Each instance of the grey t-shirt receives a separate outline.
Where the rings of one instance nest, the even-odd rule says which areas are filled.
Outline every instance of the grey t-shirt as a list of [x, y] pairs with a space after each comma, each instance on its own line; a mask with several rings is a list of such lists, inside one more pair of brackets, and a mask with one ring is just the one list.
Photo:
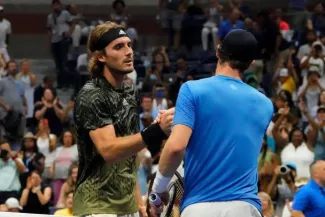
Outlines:
[[60, 42], [63, 38], [62, 36], [64, 32], [68, 32], [70, 27], [70, 23], [72, 22], [72, 17], [70, 13], [68, 11], [64, 10], [59, 14], [52, 13], [48, 15], [47, 20], [47, 28], [49, 28], [50, 29], [52, 34], [51, 43], [55, 43]]
[[[14, 79], [12, 76], [7, 76], [0, 81], [0, 97], [6, 105], [9, 105], [13, 110], [22, 113], [20, 114], [24, 114], [24, 109], [22, 97], [24, 97], [24, 92], [23, 87], [19, 80]], [[3, 107], [1, 107], [0, 110], [0, 118], [4, 118], [5, 117], [7, 113]]]

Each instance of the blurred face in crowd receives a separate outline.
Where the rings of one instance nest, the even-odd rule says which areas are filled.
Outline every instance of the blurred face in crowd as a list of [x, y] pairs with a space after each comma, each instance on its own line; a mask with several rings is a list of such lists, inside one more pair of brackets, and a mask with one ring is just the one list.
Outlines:
[[58, 2], [54, 2], [56, 3], [52, 4], [52, 7], [55, 12], [57, 12], [61, 11], [61, 4]]
[[116, 6], [115, 10], [117, 14], [122, 14], [124, 12], [124, 8], [122, 4], [121, 3], [117, 3], [119, 4], [116, 4]]
[[318, 72], [311, 72], [311, 70], [308, 74], [308, 79], [309, 79], [311, 83], [317, 83], [319, 79], [319, 76]]
[[285, 181], [286, 183], [290, 183], [294, 182], [297, 175], [296, 171], [292, 169], [290, 169], [290, 172], [282, 176], [282, 177]]
[[134, 70], [133, 61], [133, 55], [132, 44], [130, 38], [126, 37], [120, 37], [111, 42], [105, 49], [105, 54], [98, 57], [99, 61], [104, 63], [106, 68], [112, 73], [117, 73], [123, 75], [130, 73]]
[[307, 33], [306, 38], [309, 43], [314, 43], [312, 42], [316, 41], [317, 37], [315, 33], [311, 31]]
[[237, 21], [239, 18], [241, 13], [238, 9], [234, 8], [236, 9], [233, 9], [231, 14], [230, 15], [229, 19], [232, 21]]
[[71, 179], [72, 177], [73, 182], [76, 182], [78, 173], [78, 167], [73, 167], [75, 168], [72, 168], [71, 175]]
[[44, 98], [47, 102], [51, 102], [55, 99], [54, 98], [52, 91], [50, 89], [46, 89], [44, 92]]
[[316, 162], [315, 165], [312, 166], [311, 173], [312, 178], [319, 184], [323, 187], [325, 187], [325, 162], [324, 160], [320, 160]]
[[49, 129], [48, 122], [48, 120], [46, 119], [41, 119], [39, 122], [38, 127], [40, 131], [47, 130]]
[[319, 109], [317, 113], [317, 119], [320, 121], [325, 121], [325, 110], [323, 109]]
[[322, 4], [320, 3], [316, 5], [314, 9], [314, 12], [317, 14], [322, 14], [324, 10], [324, 8]]
[[23, 61], [21, 64], [21, 71], [24, 73], [28, 73], [30, 70], [30, 65], [28, 61]]
[[296, 147], [301, 145], [303, 141], [304, 137], [303, 139], [303, 133], [299, 130], [295, 130], [292, 135], [292, 142], [295, 147], [296, 145]]
[[323, 50], [322, 46], [318, 44], [319, 45], [315, 45], [312, 49], [313, 51], [311, 52], [314, 52], [314, 57], [318, 58], [322, 55], [323, 51]]
[[283, 12], [281, 8], [277, 8], [275, 11], [275, 14], [276, 18], [282, 18], [282, 16]]
[[269, 202], [270, 204], [268, 197], [266, 195], [259, 193], [258, 195], [260, 200], [261, 200], [262, 205], [262, 209], [263, 211], [268, 210], [270, 209], [270, 205]]
[[75, 4], [71, 4], [73, 5], [70, 5], [70, 9], [69, 12], [74, 15], [77, 15], [78, 13], [77, 6]]
[[143, 97], [141, 105], [144, 111], [151, 111], [152, 109], [152, 105], [153, 101], [152, 98], [148, 97]]
[[164, 59], [162, 55], [161, 54], [157, 54], [155, 57], [155, 67], [158, 71], [162, 71], [163, 69], [164, 63]]
[[8, 69], [7, 70], [8, 74], [13, 75], [11, 76], [15, 76], [17, 73], [17, 64], [14, 62], [9, 62], [8, 65]]
[[71, 132], [70, 131], [66, 131], [63, 136], [63, 145], [66, 146], [70, 146], [74, 144], [72, 144], [73, 140], [73, 137]]
[[54, 79], [53, 78], [49, 78], [45, 83], [44, 81], [44, 86], [45, 88], [49, 88], [52, 89], [54, 85]]
[[35, 140], [31, 138], [27, 138], [25, 139], [24, 140], [24, 145], [27, 151], [28, 150], [32, 150], [35, 146]]
[[66, 201], [66, 205], [68, 209], [72, 209], [73, 201], [73, 193], [69, 193], [67, 196]]
[[178, 58], [176, 63], [177, 65], [178, 70], [182, 71], [186, 71], [186, 63], [185, 59], [182, 58]]
[[31, 177], [32, 182], [34, 187], [37, 187], [41, 185], [42, 180], [39, 174], [35, 172], [33, 172], [30, 177]]
[[275, 105], [277, 109], [284, 108], [286, 101], [283, 100], [285, 99], [283, 99], [279, 96], [277, 96], [275, 101]]

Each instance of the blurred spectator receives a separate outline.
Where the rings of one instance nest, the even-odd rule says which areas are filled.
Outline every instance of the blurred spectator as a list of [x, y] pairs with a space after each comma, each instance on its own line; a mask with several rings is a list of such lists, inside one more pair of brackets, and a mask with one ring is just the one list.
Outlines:
[[273, 165], [278, 165], [279, 163], [279, 157], [272, 151], [270, 149], [267, 144], [267, 140], [266, 135], [263, 139], [263, 140], [262, 146], [260, 154], [258, 158], [258, 172], [261, 172], [262, 168], [266, 165], [265, 164], [271, 163]]
[[49, 212], [49, 203], [51, 198], [52, 192], [51, 188], [49, 187], [45, 187], [42, 182], [42, 179], [39, 173], [35, 171], [31, 171], [30, 174], [27, 179], [27, 183], [26, 187], [23, 191], [20, 199], [20, 203], [23, 207], [23, 212], [25, 213], [44, 214], [48, 214]]
[[36, 106], [35, 107], [34, 111], [35, 115], [35, 119], [40, 120], [44, 118], [48, 120], [48, 123], [51, 133], [55, 134], [56, 136], [60, 136], [62, 132], [62, 126], [61, 122], [63, 119], [63, 108], [61, 104], [56, 97], [55, 99], [54, 96], [51, 90], [52, 89], [47, 89], [44, 91], [44, 95], [42, 99], [42, 103]]
[[24, 189], [26, 186], [28, 172], [36, 170], [39, 174], [43, 174], [45, 167], [45, 156], [41, 153], [39, 151], [38, 147], [36, 143], [36, 138], [31, 132], [27, 132], [29, 133], [26, 133], [22, 141], [22, 145], [19, 154], [21, 157], [26, 167], [26, 172], [22, 174], [21, 174], [20, 178], [21, 186]]
[[53, 12], [48, 15], [47, 20], [47, 26], [50, 40], [49, 42], [51, 47], [51, 51], [54, 59], [57, 71], [57, 82], [58, 88], [66, 87], [67, 83], [67, 58], [69, 46], [72, 42], [71, 37], [71, 31], [72, 18], [69, 12], [65, 10], [62, 10], [61, 0], [52, 0], [52, 4]]
[[204, 25], [203, 29], [202, 30], [202, 42], [203, 50], [206, 51], [208, 50], [208, 35], [211, 34], [213, 40], [214, 48], [215, 50], [217, 46], [217, 36], [218, 30], [217, 26], [218, 26], [221, 20], [221, 16], [220, 13], [223, 9], [222, 5], [218, 3], [218, 0], [209, 0], [209, 4], [205, 9], [205, 14], [208, 18], [208, 20]]
[[159, 84], [160, 85], [156, 85], [153, 91], [153, 110], [155, 111], [166, 110], [171, 106], [168, 106], [172, 103], [166, 98], [168, 94], [167, 93], [166, 95], [167, 91], [163, 85]]
[[15, 198], [12, 197], [12, 198], [7, 199], [5, 203], [5, 206], [6, 204], [8, 211], [6, 212], [10, 212], [19, 213], [22, 209], [22, 208], [19, 203], [19, 201]]
[[318, 216], [321, 217], [325, 212], [325, 161], [320, 160], [313, 163], [310, 167], [310, 172], [311, 178], [309, 182], [305, 185], [299, 189], [294, 198], [294, 201], [292, 207], [292, 212], [291, 217], [301, 217], [299, 216], [314, 217]]
[[310, 30], [314, 30], [316, 33], [317, 37], [319, 37], [325, 33], [325, 20], [324, 11], [324, 7], [322, 2], [318, 2], [314, 7], [313, 13], [309, 20], [308, 21], [308, 27]]
[[[314, 107], [318, 105], [318, 100], [321, 92], [325, 90], [324, 88], [324, 84], [320, 84], [320, 75], [319, 68], [314, 66], [313, 66], [309, 68], [309, 71], [307, 77], [307, 82], [304, 83], [298, 90], [298, 97], [300, 101], [304, 102], [308, 111], [313, 111]], [[304, 115], [301, 121], [304, 123], [304, 127], [308, 121], [306, 117]]]
[[66, 208], [58, 210], [53, 214], [56, 216], [73, 216], [72, 210], [73, 206], [72, 208], [73, 202], [73, 191], [72, 191], [65, 193], [65, 206]]
[[257, 194], [262, 203], [262, 213], [263, 217], [277, 217], [273, 214], [275, 214], [274, 207], [272, 201], [270, 197], [267, 193], [263, 192], [261, 192]]
[[138, 160], [139, 164], [138, 175], [138, 180], [142, 196], [145, 196], [147, 193], [147, 187], [148, 189], [147, 180], [151, 177], [152, 171], [152, 157], [150, 151], [146, 150], [148, 149], [144, 149], [138, 153]]
[[2, 181], [0, 183], [0, 204], [3, 204], [7, 199], [12, 197], [17, 198], [18, 198], [21, 185], [19, 180], [19, 176], [20, 174], [25, 172], [26, 168], [21, 159], [19, 158], [17, 153], [11, 151], [10, 145], [6, 142], [2, 141], [0, 147], [0, 176]]
[[4, 18], [5, 16], [4, 11], [4, 7], [2, 6], [0, 6], [0, 53], [2, 54], [5, 61], [6, 62], [10, 61], [10, 57], [8, 53], [7, 47], [9, 43], [9, 39], [11, 34], [12, 34], [11, 22]]
[[53, 77], [49, 76], [45, 76], [43, 79], [43, 80], [42, 84], [38, 85], [35, 89], [34, 92], [34, 104], [37, 105], [41, 104], [42, 103], [42, 99], [44, 95], [45, 90], [47, 89], [51, 89], [54, 96], [55, 98], [57, 95], [56, 88], [54, 88], [54, 81]]
[[289, 135], [289, 142], [284, 148], [281, 153], [281, 161], [284, 163], [290, 163], [288, 162], [295, 164], [297, 168], [297, 178], [306, 177], [310, 177], [309, 170], [309, 166], [314, 160], [314, 150], [311, 143], [305, 140], [307, 140], [307, 139], [305, 135], [301, 129], [295, 128], [293, 129], [292, 129]]
[[124, 1], [122, 0], [115, 0], [112, 5], [114, 10], [114, 11], [110, 16], [111, 21], [115, 22], [123, 26], [126, 30], [126, 32], [130, 38], [133, 44], [133, 45], [134, 50], [137, 46], [138, 36], [138, 34], [135, 28], [129, 27], [129, 22], [130, 16], [127, 12], [125, 8], [126, 8], [126, 5]]
[[[289, 44], [283, 38], [279, 28], [277, 24], [272, 20], [267, 12], [263, 11], [257, 14], [257, 22], [262, 34], [261, 41], [262, 48], [264, 49], [264, 57], [266, 61], [266, 73], [269, 75], [274, 75], [275, 71], [286, 63], [285, 61], [289, 55]], [[266, 81], [266, 85], [270, 85], [268, 81]], [[265, 79], [269, 79], [267, 76]]]
[[65, 201], [66, 195], [70, 192], [74, 191], [76, 184], [77, 177], [78, 173], [78, 169], [79, 165], [76, 163], [74, 163], [70, 166], [69, 171], [68, 178], [62, 186], [60, 191], [60, 195], [58, 201], [56, 205], [56, 208], [61, 208], [66, 207]]
[[274, 82], [276, 83], [277, 87], [275, 91], [277, 93], [281, 90], [285, 90], [291, 93], [292, 95], [296, 90], [296, 83], [294, 77], [298, 78], [293, 68], [292, 67], [289, 73], [289, 70], [286, 68], [280, 68], [274, 75]]
[[314, 42], [312, 48], [311, 52], [309, 54], [302, 57], [300, 66], [302, 71], [301, 70], [301, 74], [303, 78], [303, 83], [305, 84], [307, 81], [308, 69], [309, 71], [311, 67], [316, 67], [319, 69], [314, 70], [314, 72], [318, 72], [320, 78], [321, 77], [324, 75], [324, 68], [325, 66], [324, 61], [325, 61], [323, 52], [323, 48], [320, 42]]
[[306, 44], [301, 45], [299, 48], [297, 56], [299, 59], [300, 61], [304, 56], [308, 56], [311, 53], [314, 43], [317, 39], [316, 33], [312, 30], [308, 30], [306, 34], [306, 40], [307, 40]]
[[7, 64], [7, 72], [8, 76], [0, 81], [0, 106], [1, 104], [0, 113], [0, 119], [2, 120], [5, 130], [7, 138], [11, 140], [15, 140], [22, 137], [24, 134], [26, 121], [25, 116], [27, 109], [26, 99], [25, 99], [23, 86], [21, 82], [15, 78], [17, 73], [17, 65], [14, 60], [10, 60]]
[[159, 0], [160, 16], [162, 28], [167, 32], [168, 36], [168, 47], [171, 48], [178, 49], [180, 45], [180, 32], [182, 25], [183, 15], [187, 6], [188, 0]]
[[244, 27], [244, 22], [240, 20], [239, 20], [241, 13], [237, 8], [234, 8], [230, 14], [229, 15], [228, 19], [227, 19], [221, 23], [218, 30], [219, 44], [227, 34], [228, 33], [232, 30], [235, 29], [243, 29]]
[[275, 18], [276, 22], [278, 25], [281, 31], [286, 31], [290, 30], [290, 26], [289, 25], [283, 18], [283, 12], [281, 8], [277, 8], [275, 11]]
[[29, 60], [25, 59], [23, 60], [22, 60], [20, 65], [21, 67], [21, 72], [16, 75], [16, 79], [20, 80], [23, 85], [26, 100], [27, 106], [26, 123], [27, 127], [32, 127], [34, 123], [33, 124], [34, 99], [34, 88], [36, 84], [36, 76], [30, 70], [30, 64]]
[[250, 8], [246, 5], [244, 5], [242, 0], [230, 0], [228, 1], [230, 9], [235, 9], [235, 8], [239, 10], [240, 12], [240, 19], [244, 20], [246, 18], [251, 16]]
[[74, 97], [71, 97], [71, 98], [68, 103], [65, 109], [64, 110], [62, 120], [68, 124], [68, 126], [73, 126], [74, 122], [73, 113], [74, 105], [75, 101], [74, 103]]
[[147, 86], [148, 90], [144, 90], [147, 92], [151, 92], [153, 86], [162, 82], [163, 75], [169, 73], [170, 67], [169, 69], [170, 65], [169, 58], [166, 52], [166, 48], [162, 46], [154, 51], [152, 57], [153, 55], [152, 65], [151, 69], [149, 69], [147, 73], [145, 78], [145, 82]]
[[316, 106], [310, 111], [309, 111], [312, 117], [316, 117], [318, 109], [319, 109], [319, 107], [325, 106], [325, 91], [322, 91], [319, 96], [317, 106]]
[[59, 198], [62, 185], [64, 184], [66, 180], [69, 176], [69, 169], [70, 167], [73, 163], [78, 161], [78, 152], [75, 138], [72, 132], [68, 130], [66, 130], [63, 134], [62, 138], [60, 142], [63, 146], [61, 146], [57, 148], [55, 157], [52, 165], [50, 169], [51, 176], [53, 177], [53, 185], [54, 201], [55, 205], [57, 203]]
[[145, 94], [142, 96], [141, 103], [142, 111], [140, 114], [140, 128], [141, 130], [145, 128], [145, 125], [149, 123], [148, 127], [152, 122], [158, 115], [158, 111], [153, 109], [153, 100], [151, 94]]
[[253, 75], [255, 74], [249, 73], [245, 76], [245, 82], [252, 87], [256, 89], [260, 92], [264, 94], [265, 94], [265, 91], [264, 90], [260, 85], [258, 81], [257, 76]]
[[51, 167], [55, 157], [56, 151], [55, 153], [56, 147], [57, 137], [56, 135], [51, 133], [48, 123], [48, 119], [41, 119], [38, 124], [38, 129], [36, 133], [36, 137], [37, 141], [36, 141], [39, 152], [43, 154], [45, 157], [45, 168], [43, 177], [46, 179], [53, 179], [50, 175], [50, 167]]

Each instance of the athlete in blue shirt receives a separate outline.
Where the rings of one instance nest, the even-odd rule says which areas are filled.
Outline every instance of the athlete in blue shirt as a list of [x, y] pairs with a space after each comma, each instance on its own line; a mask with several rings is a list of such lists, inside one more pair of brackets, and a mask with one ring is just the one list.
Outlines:
[[[195, 217], [199, 216], [210, 217], [214, 216], [223, 217], [260, 217], [261, 205], [257, 195], [258, 191], [257, 184], [258, 180], [257, 163], [264, 134], [273, 114], [273, 106], [271, 101], [260, 92], [241, 81], [241, 74], [250, 66], [257, 52], [257, 41], [252, 34], [244, 30], [232, 30], [225, 38], [217, 50], [218, 63], [215, 76], [197, 81], [189, 81], [182, 85], [177, 100], [172, 132], [162, 152], [159, 164], [159, 168], [153, 186], [153, 191], [162, 197], [171, 178], [185, 156], [184, 195], [181, 207], [182, 217]], [[153, 213], [159, 214], [162, 209], [152, 206]]]

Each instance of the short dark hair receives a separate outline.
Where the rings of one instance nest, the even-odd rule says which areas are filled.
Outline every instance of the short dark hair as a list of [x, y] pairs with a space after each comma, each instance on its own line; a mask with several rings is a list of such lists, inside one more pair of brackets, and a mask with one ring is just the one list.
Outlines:
[[113, 8], [116, 9], [118, 4], [120, 4], [124, 7], [122, 8], [125, 8], [125, 2], [122, 0], [115, 0], [112, 5]]
[[219, 58], [218, 62], [219, 60], [221, 64], [226, 63], [228, 63], [231, 68], [237, 70], [241, 73], [248, 69], [252, 62], [252, 60], [247, 61], [233, 60], [227, 52], [220, 48], [221, 49], [218, 49]]
[[13, 59], [9, 60], [6, 64], [5, 70], [6, 69], [8, 69], [9, 68], [9, 64], [12, 63], [16, 64], [17, 67], [17, 62], [14, 60]]

